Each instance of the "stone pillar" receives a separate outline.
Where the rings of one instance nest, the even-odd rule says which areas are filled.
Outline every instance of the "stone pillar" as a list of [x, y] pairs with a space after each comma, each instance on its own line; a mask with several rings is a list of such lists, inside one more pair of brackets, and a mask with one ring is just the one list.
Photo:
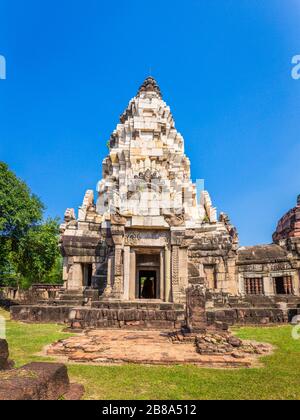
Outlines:
[[238, 286], [239, 294], [243, 296], [245, 295], [244, 279], [242, 274], [240, 272], [238, 275]]
[[274, 287], [273, 278], [269, 276], [264, 276], [263, 278], [264, 288], [264, 292], [266, 296], [274, 296]]
[[82, 290], [83, 288], [83, 273], [82, 264], [80, 263], [74, 263], [71, 268], [69, 273], [68, 288], [70, 290]]
[[68, 257], [64, 257], [63, 260], [63, 276], [64, 286], [67, 290], [69, 287], [68, 281], [69, 279], [69, 264]]
[[110, 297], [112, 290], [112, 280], [113, 274], [114, 258], [113, 256], [109, 256], [108, 258], [107, 267], [107, 276], [106, 287], [104, 292], [104, 296], [106, 297]]
[[167, 247], [165, 247], [165, 300], [166, 302], [170, 302], [171, 300], [171, 253], [169, 248]]
[[179, 248], [178, 253], [179, 251], [179, 258], [178, 262], [179, 270], [179, 288], [178, 303], [185, 303], [186, 301], [186, 292], [188, 288], [188, 248], [184, 247], [186, 248]]
[[300, 295], [300, 291], [299, 276], [298, 271], [295, 275], [294, 273], [293, 279], [293, 283], [294, 293], [297, 297], [298, 296]]
[[124, 300], [129, 300], [130, 279], [130, 248], [129, 246], [125, 246], [124, 249], [124, 265], [123, 263], [124, 269]]
[[179, 246], [172, 246], [171, 262], [172, 266], [172, 271], [171, 269], [172, 275], [172, 294], [173, 300], [174, 302], [178, 302], [179, 298]]
[[164, 250], [161, 250], [160, 253], [160, 299], [163, 300], [164, 300], [165, 296], [165, 274], [164, 261], [165, 257], [164, 254]]
[[136, 253], [134, 249], [131, 249], [130, 252], [130, 268], [129, 287], [129, 300], [135, 300], [136, 298]]
[[231, 294], [233, 295], [237, 295], [238, 293], [238, 278], [236, 270], [236, 262], [235, 258], [229, 258], [227, 261], [227, 276], [226, 292]]
[[120, 300], [124, 292], [123, 272], [122, 261], [122, 246], [116, 245], [115, 247], [114, 268], [114, 278], [113, 287], [112, 294], [113, 292], [113, 297]]

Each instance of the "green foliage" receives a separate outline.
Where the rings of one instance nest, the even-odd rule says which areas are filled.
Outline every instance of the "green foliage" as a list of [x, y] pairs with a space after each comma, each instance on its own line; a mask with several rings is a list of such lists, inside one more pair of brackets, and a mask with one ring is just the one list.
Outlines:
[[42, 283], [52, 271], [56, 262], [59, 257], [58, 239], [59, 231], [59, 226], [57, 220], [47, 220], [44, 224], [32, 227], [20, 240], [18, 252], [16, 255], [15, 264], [17, 271], [23, 278], [27, 280], [29, 284], [36, 283]]
[[43, 213], [44, 207], [40, 199], [31, 193], [28, 187], [24, 182], [17, 178], [15, 174], [11, 171], [5, 163], [0, 162], [0, 233], [1, 237], [11, 239], [13, 248], [19, 239], [23, 237], [27, 232], [30, 227], [35, 225], [41, 221]]
[[5, 163], [0, 162], [0, 280], [3, 285], [20, 286], [27, 289], [33, 283], [47, 282], [54, 283], [61, 281], [61, 259], [58, 244], [59, 226], [57, 220], [50, 219], [43, 223], [42, 221], [44, 206], [40, 199], [31, 192], [27, 185], [12, 172]]

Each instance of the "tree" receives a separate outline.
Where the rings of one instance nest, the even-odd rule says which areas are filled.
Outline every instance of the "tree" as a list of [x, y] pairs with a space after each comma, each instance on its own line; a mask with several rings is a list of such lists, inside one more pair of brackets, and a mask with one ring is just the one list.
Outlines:
[[59, 281], [61, 277], [60, 273], [61, 261], [58, 245], [59, 226], [57, 220], [50, 219], [43, 223], [43, 215], [44, 205], [36, 195], [32, 194], [28, 186], [13, 173], [4, 162], [0, 162], [0, 278], [10, 284], [13, 282], [28, 286], [34, 282], [41, 282], [49, 280], [53, 283], [56, 276]]
[[38, 197], [31, 193], [27, 185], [12, 172], [4, 162], [0, 162], [0, 237], [11, 240], [13, 249], [18, 242], [28, 231], [31, 227], [41, 222], [43, 214], [44, 206]]
[[17, 271], [28, 284], [37, 283], [42, 283], [50, 274], [58, 263], [60, 256], [58, 244], [59, 226], [57, 220], [50, 219], [43, 224], [32, 227], [20, 241], [18, 251], [15, 255], [16, 258], [15, 263]]

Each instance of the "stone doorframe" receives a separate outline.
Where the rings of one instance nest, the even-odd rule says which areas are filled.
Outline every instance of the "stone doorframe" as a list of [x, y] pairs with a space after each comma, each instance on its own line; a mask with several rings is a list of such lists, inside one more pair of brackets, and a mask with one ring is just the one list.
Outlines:
[[[157, 274], [159, 295], [157, 295], [157, 299], [167, 302], [171, 301], [171, 251], [166, 247], [155, 247], [151, 248], [124, 246], [124, 300], [131, 301], [137, 300], [139, 284], [139, 270], [146, 271], [156, 271]], [[160, 256], [159, 257], [160, 265], [155, 267], [137, 267], [137, 254], [143, 254], [151, 251]]]

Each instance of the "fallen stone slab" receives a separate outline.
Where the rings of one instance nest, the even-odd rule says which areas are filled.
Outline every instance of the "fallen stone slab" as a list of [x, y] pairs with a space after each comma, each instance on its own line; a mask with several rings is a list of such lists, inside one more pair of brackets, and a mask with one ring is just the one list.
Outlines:
[[69, 380], [66, 366], [62, 364], [42, 363], [31, 363], [18, 369], [14, 369], [9, 371], [0, 373], [0, 400], [51, 400], [68, 399], [68, 395], [72, 399], [80, 399], [83, 394], [83, 388], [78, 386], [74, 389]]

